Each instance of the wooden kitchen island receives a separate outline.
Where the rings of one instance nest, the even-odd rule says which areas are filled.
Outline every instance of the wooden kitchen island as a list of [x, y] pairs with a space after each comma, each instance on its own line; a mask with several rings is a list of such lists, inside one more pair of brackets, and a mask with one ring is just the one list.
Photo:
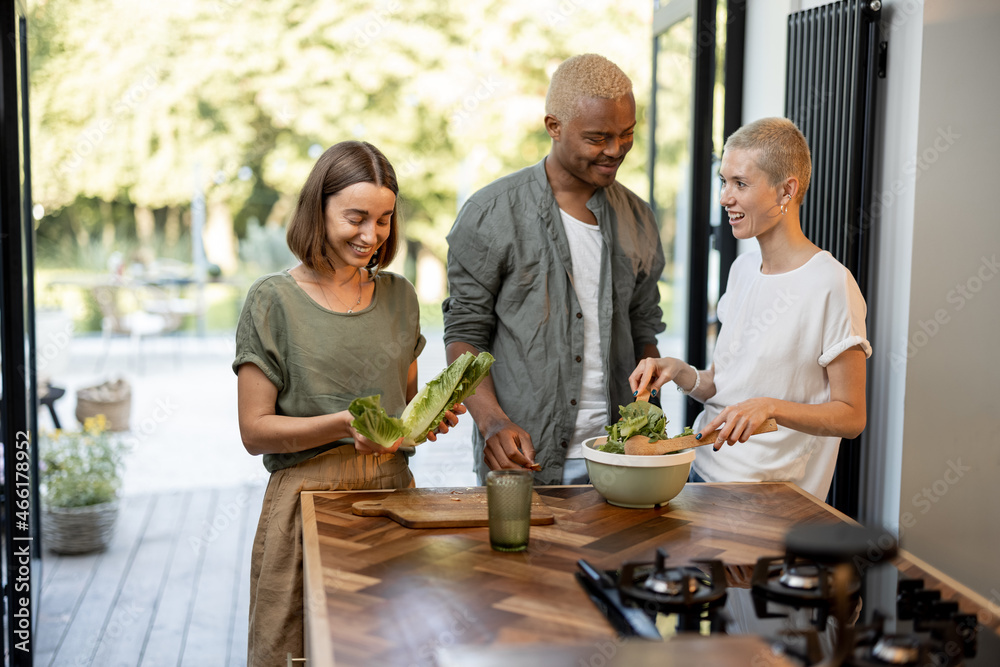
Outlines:
[[[557, 645], [593, 646], [616, 641], [614, 631], [574, 578], [579, 558], [599, 568], [614, 569], [626, 561], [651, 561], [658, 547], [665, 548], [672, 564], [707, 558], [723, 560], [736, 586], [744, 576], [746, 585], [758, 557], [782, 555], [784, 535], [793, 524], [851, 522], [849, 518], [788, 483], [738, 483], [730, 484], [689, 484], [668, 505], [653, 509], [625, 509], [610, 505], [590, 486], [535, 487], [556, 518], [552, 525], [532, 525], [528, 551], [503, 554], [490, 549], [487, 527], [410, 529], [389, 518], [357, 516], [351, 511], [354, 502], [387, 497], [386, 490], [302, 493], [307, 666], [439, 665], [438, 653], [466, 646]], [[926, 577], [927, 567], [904, 555], [896, 564], [906, 573]], [[946, 595], [967, 603], [966, 590], [945, 584]]]

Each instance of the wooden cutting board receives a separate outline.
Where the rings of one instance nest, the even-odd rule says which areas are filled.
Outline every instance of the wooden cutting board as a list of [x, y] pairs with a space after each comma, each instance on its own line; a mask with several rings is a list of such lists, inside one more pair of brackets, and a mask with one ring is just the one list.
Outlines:
[[[357, 501], [352, 504], [353, 514], [361, 516], [386, 516], [409, 528], [436, 528], [488, 526], [486, 487], [467, 487], [463, 488], [420, 488], [395, 490], [382, 499]], [[554, 524], [554, 515], [541, 499], [536, 492], [532, 490], [531, 525]]]

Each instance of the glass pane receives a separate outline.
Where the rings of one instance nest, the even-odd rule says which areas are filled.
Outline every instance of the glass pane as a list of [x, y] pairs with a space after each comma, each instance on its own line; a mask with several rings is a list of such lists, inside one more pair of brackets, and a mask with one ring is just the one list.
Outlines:
[[720, 272], [721, 254], [718, 248], [719, 235], [732, 235], [728, 222], [722, 217], [723, 208], [718, 204], [720, 196], [720, 182], [718, 177], [724, 143], [725, 79], [725, 55], [727, 20], [726, 3], [720, 2], [717, 7], [716, 24], [716, 71], [713, 95], [713, 117], [712, 128], [713, 148], [712, 173], [710, 177], [712, 185], [712, 195], [709, 224], [714, 228], [709, 250], [708, 291], [708, 325], [706, 347], [706, 366], [711, 366], [718, 330], [716, 310], [719, 298], [725, 287], [720, 284]]
[[[655, 127], [656, 155], [653, 167], [652, 203], [656, 212], [667, 265], [660, 286], [662, 304], [667, 328], [658, 341], [661, 355], [686, 359], [686, 334], [688, 326], [688, 261], [690, 230], [690, 146], [692, 111], [693, 69], [693, 20], [688, 16], [657, 36], [656, 73], [656, 110]], [[668, 420], [668, 433], [673, 435], [683, 430], [683, 395], [671, 390], [663, 392], [661, 403]]]

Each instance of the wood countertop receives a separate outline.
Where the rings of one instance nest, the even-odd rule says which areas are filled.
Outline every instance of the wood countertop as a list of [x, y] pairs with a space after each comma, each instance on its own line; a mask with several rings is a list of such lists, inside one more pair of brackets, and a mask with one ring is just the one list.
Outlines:
[[[555, 516], [555, 524], [532, 526], [528, 551], [504, 554], [490, 549], [487, 527], [408, 529], [388, 518], [355, 516], [352, 503], [386, 497], [388, 491], [303, 492], [302, 497], [307, 665], [312, 666], [443, 665], [438, 656], [453, 648], [535, 644], [578, 646], [621, 641], [573, 577], [581, 557], [599, 568], [615, 569], [626, 561], [652, 561], [658, 546], [666, 549], [672, 562], [706, 558], [723, 560], [732, 584], [748, 586], [750, 573], [758, 557], [782, 555], [784, 535], [793, 524], [852, 522], [849, 518], [789, 483], [736, 483], [728, 484], [689, 484], [668, 505], [653, 509], [626, 509], [610, 505], [590, 486], [535, 487]], [[910, 577], [933, 572], [929, 579], [968, 608], [986, 602], [904, 552], [895, 564]], [[1000, 621], [980, 615], [980, 620], [994, 629]]]

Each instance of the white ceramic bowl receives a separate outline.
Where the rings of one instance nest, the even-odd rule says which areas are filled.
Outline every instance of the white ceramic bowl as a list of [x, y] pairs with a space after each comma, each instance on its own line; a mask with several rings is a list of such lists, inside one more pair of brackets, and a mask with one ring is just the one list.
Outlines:
[[599, 493], [611, 504], [629, 508], [649, 508], [665, 504], [680, 492], [687, 480], [695, 453], [692, 448], [669, 454], [645, 456], [608, 453], [595, 448], [606, 441], [605, 436], [584, 440], [583, 452], [591, 482]]

